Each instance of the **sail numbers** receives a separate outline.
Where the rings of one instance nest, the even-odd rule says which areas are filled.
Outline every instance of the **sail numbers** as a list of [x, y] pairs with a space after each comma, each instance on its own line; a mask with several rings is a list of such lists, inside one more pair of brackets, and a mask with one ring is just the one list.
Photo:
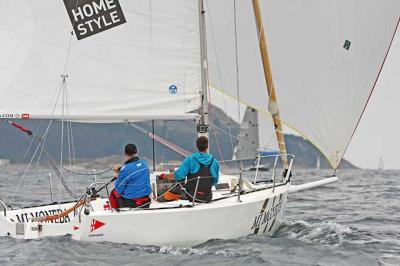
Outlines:
[[125, 18], [118, 0], [64, 0], [65, 5], [78, 40], [85, 38], [120, 25], [126, 23]]

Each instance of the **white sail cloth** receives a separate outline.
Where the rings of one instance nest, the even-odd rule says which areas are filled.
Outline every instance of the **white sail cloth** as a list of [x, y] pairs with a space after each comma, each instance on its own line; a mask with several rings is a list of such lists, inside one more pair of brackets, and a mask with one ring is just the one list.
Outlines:
[[[195, 110], [199, 105], [199, 92], [201, 88], [199, 24], [198, 2], [194, 0], [119, 0], [127, 23], [85, 39], [78, 41], [76, 37], [71, 35], [72, 26], [63, 2], [59, 0], [1, 0], [0, 5], [0, 116], [22, 117], [22, 114], [29, 114], [29, 118], [67, 118], [68, 114], [76, 120], [91, 122], [117, 122], [148, 118], [183, 119], [185, 113]], [[67, 75], [65, 90], [60, 91], [62, 80], [61, 75]]]
[[[342, 158], [374, 87], [398, 24], [400, 15], [400, 0], [348, 0], [326, 1], [296, 0], [261, 0], [261, 5], [274, 81], [278, 96], [281, 117], [285, 124], [291, 127], [307, 138], [327, 157], [333, 168], [337, 167]], [[211, 86], [218, 89], [267, 115], [267, 96], [257, 39], [257, 35], [251, 1], [236, 1], [239, 78], [240, 92], [237, 98], [236, 85], [235, 39], [233, 1], [223, 0], [219, 1], [208, 1], [208, 30]]]

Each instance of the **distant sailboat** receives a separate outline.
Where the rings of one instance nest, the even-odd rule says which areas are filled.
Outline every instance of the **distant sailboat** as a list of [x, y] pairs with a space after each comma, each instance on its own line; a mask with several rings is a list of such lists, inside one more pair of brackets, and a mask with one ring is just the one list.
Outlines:
[[378, 166], [377, 170], [379, 171], [383, 171], [384, 169], [384, 162], [383, 157], [380, 157], [378, 162]]
[[261, 158], [272, 157], [280, 153], [276, 151], [279, 148], [274, 146], [275, 150], [265, 148], [269, 144], [270, 147], [277, 142], [270, 143], [266, 138], [270, 139], [274, 133], [272, 127], [264, 125], [267, 122], [271, 123], [270, 119], [267, 121], [261, 118], [259, 113], [254, 109], [250, 107], [247, 107], [239, 130], [238, 139], [234, 151], [232, 160], [241, 162], [245, 171], [253, 171], [257, 170], [264, 171], [268, 171], [273, 165], [273, 159], [271, 166], [264, 164], [267, 160]]

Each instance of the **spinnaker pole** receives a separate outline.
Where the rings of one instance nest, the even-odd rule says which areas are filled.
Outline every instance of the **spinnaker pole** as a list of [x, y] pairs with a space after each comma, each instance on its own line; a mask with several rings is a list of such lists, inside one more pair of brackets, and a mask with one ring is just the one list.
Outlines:
[[263, 64], [264, 73], [269, 99], [268, 106], [268, 110], [272, 116], [276, 134], [277, 139], [280, 151], [283, 164], [285, 171], [289, 170], [289, 165], [287, 155], [286, 147], [279, 110], [277, 97], [274, 85], [272, 76], [272, 72], [269, 58], [267, 45], [266, 38], [263, 25], [261, 12], [260, 7], [259, 0], [252, 0], [253, 7], [255, 16], [258, 35], [259, 43], [260, 50]]
[[207, 63], [207, 51], [206, 30], [205, 17], [204, 0], [198, 0], [199, 16], [199, 21], [200, 43], [200, 52], [201, 76], [201, 91], [200, 95], [201, 99], [200, 106], [200, 118], [199, 122], [197, 126], [197, 131], [199, 136], [204, 136], [208, 137], [209, 120], [208, 113], [208, 86]]

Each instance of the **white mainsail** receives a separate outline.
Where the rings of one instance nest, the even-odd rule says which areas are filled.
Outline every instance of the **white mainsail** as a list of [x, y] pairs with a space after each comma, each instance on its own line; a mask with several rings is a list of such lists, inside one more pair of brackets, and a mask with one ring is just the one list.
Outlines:
[[[23, 113], [31, 118], [62, 118], [90, 122], [117, 122], [147, 119], [184, 119], [186, 114], [198, 108], [200, 103], [199, 92], [201, 88], [199, 18], [198, 2], [194, 0], [153, 0], [149, 1], [119, 0], [127, 23], [79, 41], [71, 34], [72, 26], [63, 1], [45, 0], [1, 0], [0, 5], [0, 117], [21, 118]], [[67, 75], [65, 88], [60, 92], [63, 79], [60, 75]]]
[[[324, 1], [296, 0], [287, 1], [277, 0], [263, 0], [261, 5], [275, 85], [278, 95], [282, 121], [310, 140], [327, 158], [333, 167], [337, 169], [375, 85], [398, 25], [400, 14], [400, 0], [372, 0], [360, 1], [356, 0]], [[234, 2], [225, 0], [208, 2], [209, 20], [210, 60], [210, 85], [256, 109], [261, 113], [268, 114], [268, 100], [266, 95], [259, 52], [257, 48], [257, 34], [253, 17], [251, 1], [236, 1], [236, 31], [238, 47], [239, 79], [240, 90], [238, 96], [236, 90]]]

